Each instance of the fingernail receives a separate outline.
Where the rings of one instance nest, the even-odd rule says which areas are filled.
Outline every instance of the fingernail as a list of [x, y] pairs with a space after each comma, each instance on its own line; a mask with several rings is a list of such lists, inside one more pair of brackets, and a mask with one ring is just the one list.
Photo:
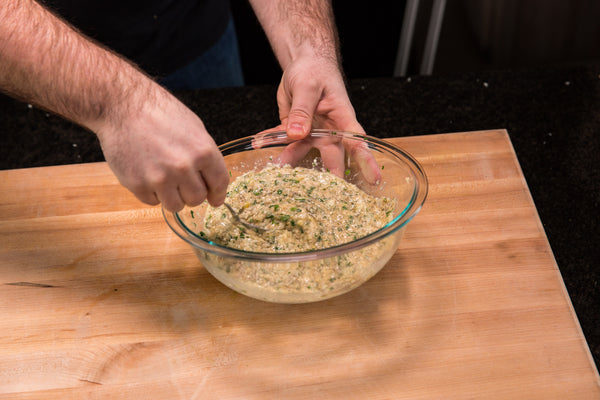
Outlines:
[[302, 124], [298, 123], [292, 123], [290, 124], [289, 124], [287, 129], [287, 133], [290, 138], [302, 138], [305, 136], [305, 132], [303, 127]]

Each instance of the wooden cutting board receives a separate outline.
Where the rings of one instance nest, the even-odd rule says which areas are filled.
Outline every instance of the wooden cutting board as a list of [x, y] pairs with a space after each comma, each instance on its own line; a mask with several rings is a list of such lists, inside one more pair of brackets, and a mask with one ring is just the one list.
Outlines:
[[10, 398], [79, 399], [314, 399], [600, 399], [600, 381], [506, 131], [499, 130], [389, 139], [412, 153], [422, 164], [430, 180], [430, 193], [424, 207], [408, 228], [398, 251], [380, 273], [358, 289], [328, 301], [302, 305], [277, 305], [247, 298], [224, 287], [204, 270], [187, 245], [164, 224], [159, 207], [145, 207], [120, 186], [105, 163], [0, 171], [0, 392]]

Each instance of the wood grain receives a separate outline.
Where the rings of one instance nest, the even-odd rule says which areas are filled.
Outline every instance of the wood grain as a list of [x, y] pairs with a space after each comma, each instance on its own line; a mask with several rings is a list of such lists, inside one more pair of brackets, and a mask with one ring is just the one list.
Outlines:
[[269, 304], [245, 297], [225, 288], [205, 271], [188, 246], [168, 229], [158, 208], [144, 206], [120, 186], [105, 163], [0, 171], [0, 397], [20, 399], [114, 398], [175, 399], [435, 399], [600, 399], [600, 382], [506, 131], [484, 131], [389, 139], [409, 151], [422, 163], [430, 182], [429, 196], [420, 214], [409, 225], [397, 253], [383, 270], [363, 286], [345, 295], [324, 302], [300, 305]]

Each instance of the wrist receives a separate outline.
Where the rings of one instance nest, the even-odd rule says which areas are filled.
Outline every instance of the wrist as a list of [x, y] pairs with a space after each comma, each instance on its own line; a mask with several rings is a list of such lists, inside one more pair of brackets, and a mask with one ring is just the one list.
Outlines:
[[341, 63], [339, 53], [336, 47], [331, 43], [324, 42], [322, 43], [315, 40], [311, 40], [296, 45], [290, 48], [289, 53], [289, 62], [296, 61], [302, 59], [311, 59], [318, 63], [330, 65], [340, 68]]
[[70, 106], [70, 112], [79, 109], [79, 113], [72, 119], [91, 130], [100, 136], [103, 132], [112, 131], [123, 131], [124, 123], [132, 118], [142, 118], [149, 110], [149, 104], [154, 103], [158, 96], [158, 91], [163, 90], [160, 86], [123, 60], [120, 61], [127, 65], [121, 65], [113, 74], [91, 84], [88, 90], [96, 92], [85, 94], [79, 99], [84, 104]]
[[250, 0], [257, 16], [267, 36], [281, 66], [285, 70], [292, 61], [304, 56], [324, 58], [334, 60], [338, 65], [340, 60], [338, 35], [335, 25], [330, 0], [281, 0], [273, 2], [272, 0]]

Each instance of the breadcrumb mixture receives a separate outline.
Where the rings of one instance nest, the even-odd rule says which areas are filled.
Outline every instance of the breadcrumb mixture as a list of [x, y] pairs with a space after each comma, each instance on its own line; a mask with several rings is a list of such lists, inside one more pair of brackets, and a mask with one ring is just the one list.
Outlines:
[[251, 171], [236, 178], [229, 186], [226, 200], [244, 221], [265, 229], [264, 232], [248, 229], [235, 220], [224, 205], [216, 208], [208, 207], [201, 235], [210, 240], [224, 246], [252, 252], [281, 253], [299, 252], [315, 250], [341, 245], [372, 233], [392, 220], [395, 201], [386, 197], [373, 197], [352, 184], [328, 172], [301, 167], [281, 166], [271, 164], [260, 171]]

